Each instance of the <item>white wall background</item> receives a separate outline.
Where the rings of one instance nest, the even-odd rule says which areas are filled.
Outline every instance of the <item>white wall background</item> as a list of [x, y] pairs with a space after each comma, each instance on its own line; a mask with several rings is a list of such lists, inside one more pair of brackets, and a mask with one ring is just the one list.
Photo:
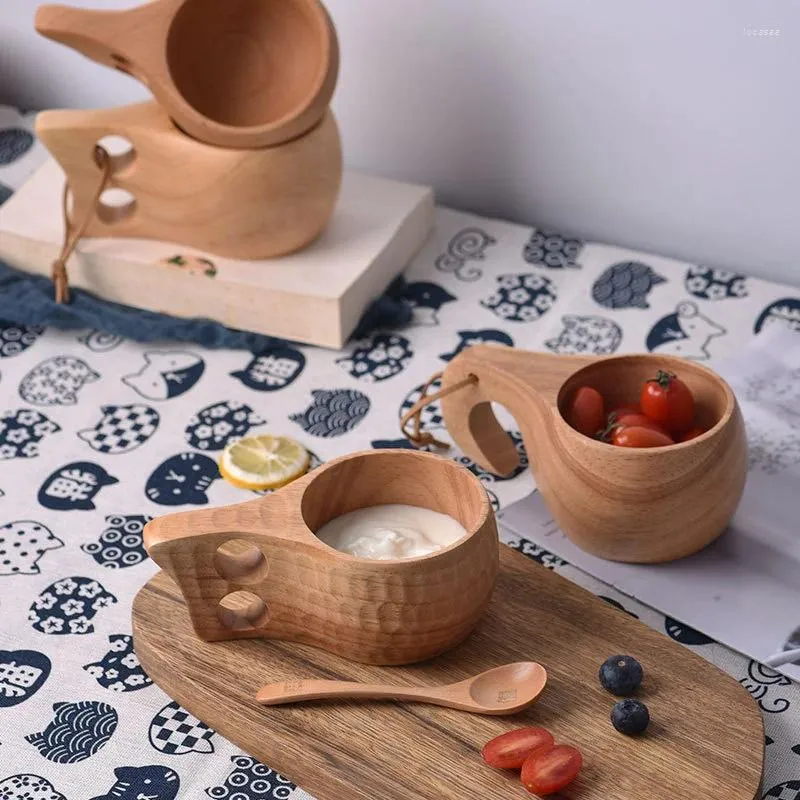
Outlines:
[[[441, 202], [465, 209], [554, 228], [583, 236], [800, 284], [800, 0], [327, 0], [339, 31], [343, 60], [335, 106], [343, 131], [347, 161], [353, 167], [435, 185]], [[146, 96], [131, 79], [97, 66], [62, 47], [38, 38], [33, 31], [34, 0], [0, 0], [0, 101], [30, 107], [119, 105]], [[74, 0], [79, 5], [110, 8], [132, 6], [133, 0]], [[780, 36], [747, 36], [747, 29], [779, 28]]]

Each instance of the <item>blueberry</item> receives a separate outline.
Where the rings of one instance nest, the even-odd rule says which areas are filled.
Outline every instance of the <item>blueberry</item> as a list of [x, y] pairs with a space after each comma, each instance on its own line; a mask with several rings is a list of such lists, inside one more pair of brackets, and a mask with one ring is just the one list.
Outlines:
[[648, 726], [650, 719], [649, 711], [646, 705], [640, 701], [633, 699], [625, 699], [616, 703], [611, 712], [611, 720], [615, 729], [621, 733], [628, 735], [637, 735], [643, 733]]
[[618, 696], [624, 696], [632, 694], [641, 684], [643, 676], [643, 670], [641, 665], [634, 657], [623, 655], [616, 655], [609, 658], [604, 662], [599, 671], [599, 679], [602, 686], [611, 693]]

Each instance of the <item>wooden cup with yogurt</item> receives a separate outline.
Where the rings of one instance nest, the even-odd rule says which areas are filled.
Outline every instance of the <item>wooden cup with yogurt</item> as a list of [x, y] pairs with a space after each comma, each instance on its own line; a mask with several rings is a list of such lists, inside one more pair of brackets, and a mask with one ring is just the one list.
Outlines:
[[311, 644], [359, 662], [384, 665], [412, 663], [430, 658], [456, 646], [470, 633], [489, 604], [499, 565], [499, 546], [493, 510], [482, 484], [469, 471], [449, 459], [427, 453], [405, 450], [379, 450], [357, 453], [335, 460], [270, 495], [237, 505], [179, 513], [153, 520], [145, 529], [145, 545], [152, 559], [176, 581], [184, 596], [197, 635], [208, 641], [264, 637]]

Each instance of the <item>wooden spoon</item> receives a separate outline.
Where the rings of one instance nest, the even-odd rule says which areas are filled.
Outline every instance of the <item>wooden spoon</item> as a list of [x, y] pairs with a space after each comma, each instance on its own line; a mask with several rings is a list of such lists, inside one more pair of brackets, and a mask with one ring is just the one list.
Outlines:
[[539, 697], [547, 682], [547, 671], [536, 662], [518, 662], [497, 667], [456, 683], [435, 687], [413, 687], [365, 684], [354, 682], [322, 680], [298, 680], [264, 685], [255, 698], [262, 705], [277, 705], [331, 698], [346, 699], [397, 700], [428, 703], [474, 713], [490, 715], [508, 715], [524, 709]]

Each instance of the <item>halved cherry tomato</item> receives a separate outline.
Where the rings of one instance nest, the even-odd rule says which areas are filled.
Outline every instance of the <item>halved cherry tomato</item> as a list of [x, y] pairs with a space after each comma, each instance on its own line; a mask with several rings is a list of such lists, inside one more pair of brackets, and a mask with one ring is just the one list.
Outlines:
[[559, 791], [572, 782], [578, 776], [583, 764], [583, 759], [580, 752], [575, 748], [569, 745], [558, 745], [545, 750], [539, 750], [529, 757], [523, 764], [521, 775], [522, 783], [529, 792], [540, 795], [546, 795]]
[[489, 766], [501, 769], [519, 769], [528, 757], [539, 750], [545, 748], [550, 749], [554, 744], [554, 738], [546, 729], [534, 727], [528, 727], [510, 731], [491, 740], [482, 749], [482, 758]]
[[698, 427], [693, 427], [688, 431], [680, 436], [679, 441], [684, 442], [689, 441], [701, 435], [706, 432], [704, 428]]
[[578, 388], [567, 407], [566, 418], [571, 427], [583, 434], [592, 437], [604, 429], [606, 416], [603, 397], [597, 390], [591, 387], [586, 386]]
[[675, 375], [665, 371], [659, 370], [655, 379], [650, 380], [645, 383], [642, 389], [640, 400], [642, 412], [661, 425], [672, 434], [679, 434], [689, 430], [694, 425], [695, 409], [694, 398], [688, 386]]
[[651, 427], [637, 426], [622, 426], [614, 429], [612, 433], [611, 443], [616, 446], [634, 448], [660, 447], [675, 444], [674, 440], [664, 432]]

